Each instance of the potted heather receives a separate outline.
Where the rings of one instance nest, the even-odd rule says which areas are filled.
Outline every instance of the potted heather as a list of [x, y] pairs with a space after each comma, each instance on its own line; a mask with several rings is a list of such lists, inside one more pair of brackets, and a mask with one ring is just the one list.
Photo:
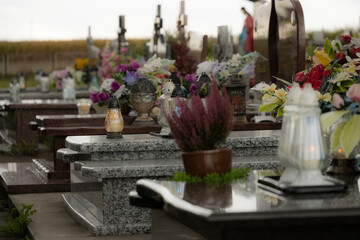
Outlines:
[[209, 94], [205, 99], [205, 105], [198, 94], [194, 94], [188, 102], [184, 99], [177, 98], [177, 108], [170, 113], [166, 115], [167, 120], [171, 129], [172, 135], [182, 152], [182, 157], [186, 173], [195, 176], [203, 177], [210, 173], [216, 172], [219, 173], [225, 173], [231, 171], [231, 148], [221, 148], [226, 139], [233, 127], [233, 119], [232, 108], [229, 99], [229, 97], [224, 88], [220, 92], [214, 80]]

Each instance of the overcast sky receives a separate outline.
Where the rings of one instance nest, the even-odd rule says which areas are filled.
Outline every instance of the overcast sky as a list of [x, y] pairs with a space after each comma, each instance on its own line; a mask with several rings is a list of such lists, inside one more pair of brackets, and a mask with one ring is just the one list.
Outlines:
[[[53, 40], [86, 39], [88, 26], [91, 26], [93, 39], [105, 39], [116, 38], [118, 25], [118, 15], [126, 15], [127, 38], [150, 38], [153, 31], [153, 23], [155, 16], [157, 3], [162, 5], [162, 15], [164, 23], [164, 30], [176, 32], [176, 20], [179, 13], [180, 0], [63, 0], [59, 1], [51, 0], [0, 0], [0, 40], [16, 41], [21, 40]], [[218, 25], [228, 25], [234, 34], [239, 34], [243, 26], [244, 17], [239, 10], [244, 6], [249, 12], [253, 14], [253, 3], [246, 0], [186, 0], [185, 5], [188, 21], [187, 31], [194, 31], [216, 37]], [[331, 30], [348, 27], [359, 29], [360, 19], [360, 0], [300, 0], [304, 13], [306, 31], [321, 30]]]

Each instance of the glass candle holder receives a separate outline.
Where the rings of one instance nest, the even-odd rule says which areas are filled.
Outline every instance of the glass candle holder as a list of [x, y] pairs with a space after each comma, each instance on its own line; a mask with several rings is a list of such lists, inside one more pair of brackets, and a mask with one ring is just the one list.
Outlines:
[[105, 128], [107, 132], [107, 138], [110, 139], [118, 138], [122, 138], [122, 133], [121, 133], [124, 127], [124, 123], [123, 118], [121, 113], [121, 109], [119, 103], [116, 98], [117, 97], [113, 96], [110, 101], [105, 120]]
[[80, 115], [89, 115], [90, 111], [91, 103], [87, 101], [81, 101], [77, 103], [78, 113]]

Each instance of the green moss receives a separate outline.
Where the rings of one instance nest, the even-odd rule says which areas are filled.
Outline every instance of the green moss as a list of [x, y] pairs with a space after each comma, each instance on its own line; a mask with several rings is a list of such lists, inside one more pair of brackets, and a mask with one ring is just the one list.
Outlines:
[[189, 175], [184, 172], [179, 172], [175, 173], [172, 179], [173, 181], [177, 181], [191, 183], [205, 183], [209, 185], [216, 186], [220, 184], [230, 184], [232, 181], [242, 179], [246, 179], [248, 176], [250, 169], [248, 168], [232, 168], [230, 172], [224, 174], [212, 173], [209, 174], [204, 177], [194, 176]]

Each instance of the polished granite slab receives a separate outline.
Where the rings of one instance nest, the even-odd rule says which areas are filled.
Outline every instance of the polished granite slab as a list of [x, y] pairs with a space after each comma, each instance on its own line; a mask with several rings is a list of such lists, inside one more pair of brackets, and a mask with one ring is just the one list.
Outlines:
[[27, 193], [50, 192], [63, 192], [70, 191], [70, 179], [49, 179], [44, 176], [35, 166], [32, 162], [20, 162], [16, 163], [14, 162], [12, 163], [0, 163], [0, 167], [1, 183], [5, 189], [7, 193]]
[[[173, 139], [162, 138], [145, 134], [138, 134], [136, 135], [126, 135], [121, 139], [106, 139], [106, 135], [94, 136], [71, 136], [66, 139], [66, 147], [67, 147], [75, 151], [87, 153], [98, 152], [103, 152], [105, 151], [110, 152], [119, 151], [119, 149], [127, 149], [128, 151], [151, 150], [156, 150], [160, 149], [167, 150], [179, 149]], [[236, 147], [250, 147], [273, 146], [277, 146], [278, 138], [280, 135], [280, 130], [264, 130], [260, 131], [232, 131], [226, 141], [226, 145], [232, 145]]]
[[201, 184], [145, 179], [139, 180], [136, 185], [136, 191], [130, 194], [130, 201], [134, 206], [160, 208], [179, 222], [190, 228], [195, 232], [199, 233], [206, 239], [311, 239], [357, 239], [359, 235], [357, 226], [360, 219], [360, 207], [359, 176], [338, 177], [347, 183], [348, 188], [345, 192], [337, 193], [307, 194], [297, 195], [286, 194], [256, 183], [259, 177], [269, 175], [278, 175], [279, 171], [254, 171], [249, 174], [248, 179], [235, 181], [230, 185], [221, 185], [217, 187]]
[[[126, 135], [124, 134], [122, 139], [106, 139], [106, 135], [90, 136], [70, 136], [66, 138], [65, 146], [69, 149], [73, 151], [73, 154], [62, 151], [58, 152], [58, 157], [65, 162], [72, 162], [77, 161], [78, 153], [89, 154], [89, 160], [94, 161], [99, 161], [141, 159], [173, 159], [181, 157], [181, 152], [174, 140], [157, 137], [146, 134]], [[278, 139], [280, 134], [280, 130], [264, 130], [260, 131], [237, 131], [231, 132], [224, 146], [232, 148], [233, 157], [239, 156], [262, 155], [274, 155], [277, 153]]]

